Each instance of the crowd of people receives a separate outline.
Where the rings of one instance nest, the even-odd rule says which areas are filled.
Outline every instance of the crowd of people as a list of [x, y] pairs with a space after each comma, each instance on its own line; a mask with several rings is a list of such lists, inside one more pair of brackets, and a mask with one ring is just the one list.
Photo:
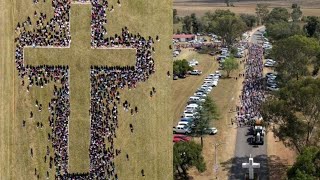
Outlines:
[[260, 45], [252, 44], [249, 48], [248, 58], [245, 59], [245, 73], [240, 76], [244, 77], [242, 94], [240, 96], [240, 106], [237, 106], [237, 113], [236, 117], [238, 125], [249, 125], [253, 123], [255, 119], [259, 119], [262, 117], [260, 113], [260, 106], [262, 102], [265, 98], [263, 83], [263, 49]]
[[[92, 7], [91, 36], [91, 45], [93, 48], [106, 47], [127, 47], [136, 49], [136, 62], [135, 66], [116, 67], [104, 66], [92, 66], [90, 70], [91, 90], [91, 103], [89, 111], [91, 119], [89, 155], [90, 159], [90, 171], [87, 173], [68, 173], [68, 166], [69, 157], [68, 152], [68, 139], [69, 135], [68, 128], [70, 112], [69, 77], [69, 67], [60, 65], [54, 66], [45, 65], [33, 66], [24, 64], [24, 48], [30, 46], [35, 47], [39, 46], [54, 47], [70, 47], [71, 38], [69, 15], [71, 1], [67, 0], [52, 0], [52, 6], [54, 9], [54, 17], [48, 20], [46, 14], [35, 12], [33, 20], [29, 17], [23, 22], [18, 24], [16, 30], [18, 36], [15, 40], [16, 44], [15, 57], [16, 66], [20, 78], [22, 86], [26, 86], [27, 92], [34, 86], [44, 87], [51, 82], [55, 82], [52, 98], [48, 105], [49, 114], [48, 121], [51, 131], [48, 135], [48, 139], [51, 143], [53, 150], [53, 159], [50, 153], [49, 146], [47, 146], [47, 153], [45, 157], [45, 163], [48, 162], [51, 170], [53, 162], [56, 170], [55, 179], [119, 179], [115, 167], [114, 158], [121, 154], [121, 149], [114, 148], [114, 140], [118, 126], [118, 112], [121, 96], [118, 90], [126, 88], [131, 89], [136, 87], [138, 82], [145, 81], [155, 72], [154, 61], [151, 53], [155, 50], [151, 47], [154, 42], [152, 37], [145, 38], [138, 34], [131, 34], [126, 26], [122, 30], [121, 35], [117, 35], [106, 37], [107, 32], [104, 26], [107, 22], [106, 13], [109, 3], [105, 0], [100, 1], [96, 0], [91, 0]], [[124, 99], [123, 108], [132, 113], [138, 113], [138, 107], [131, 107], [128, 101]], [[35, 170], [35, 175], [40, 178], [39, 171]], [[133, 126], [131, 123], [129, 128], [133, 133]], [[50, 173], [47, 170], [47, 179]], [[155, 88], [151, 91], [155, 94]], [[126, 154], [127, 160], [130, 155]], [[24, 82], [26, 76], [28, 80]], [[22, 125], [25, 126], [25, 120]]]

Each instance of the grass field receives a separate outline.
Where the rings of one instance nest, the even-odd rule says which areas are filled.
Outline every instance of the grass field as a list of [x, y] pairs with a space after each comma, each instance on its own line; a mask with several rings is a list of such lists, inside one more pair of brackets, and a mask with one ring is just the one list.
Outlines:
[[[140, 112], [133, 117], [120, 108], [119, 113], [119, 126], [115, 142], [116, 148], [121, 149], [122, 154], [115, 159], [116, 168], [120, 179], [141, 179], [141, 168], [145, 171], [145, 179], [172, 179], [172, 133], [171, 124], [172, 120], [171, 99], [171, 78], [166, 77], [166, 72], [172, 69], [170, 48], [172, 32], [172, 0], [167, 0], [159, 2], [155, 0], [147, 1], [139, 0], [122, 2], [122, 7], [116, 6], [116, 0], [112, 0], [108, 3], [115, 6], [115, 11], [107, 13], [108, 21], [107, 29], [109, 34], [120, 33], [122, 27], [127, 26], [133, 34], [139, 33], [146, 37], [159, 35], [161, 41], [154, 43], [156, 52], [153, 56], [155, 60], [156, 72], [147, 82], [139, 83], [137, 88], [130, 91], [121, 91], [122, 99], [128, 100], [132, 106], [138, 106]], [[45, 88], [34, 88], [28, 93], [20, 84], [14, 62], [14, 28], [17, 23], [23, 21], [29, 16], [33, 18], [33, 11], [45, 12], [50, 19], [52, 15], [51, 1], [41, 2], [35, 5], [31, 1], [12, 0], [1, 1], [1, 25], [0, 29], [1, 37], [0, 47], [1, 51], [0, 88], [1, 109], [0, 118], [0, 156], [1, 160], [0, 171], [0, 179], [34, 179], [34, 167], [40, 172], [40, 179], [45, 179], [45, 173], [48, 169], [48, 163], [43, 163], [47, 145], [51, 147], [47, 139], [47, 134], [50, 130], [47, 120], [49, 114], [45, 107], [43, 112], [36, 111], [35, 100], [37, 100], [45, 106], [52, 97], [53, 82]], [[89, 157], [88, 152], [90, 132], [89, 105], [89, 68], [91, 64], [106, 65], [134, 65], [134, 50], [90, 50], [90, 5], [71, 5], [71, 34], [72, 38], [71, 47], [67, 49], [48, 49], [40, 48], [25, 50], [25, 60], [27, 64], [68, 64], [71, 69], [70, 89], [71, 99], [71, 112], [69, 124], [69, 172], [89, 172]], [[151, 99], [148, 94], [152, 87], [156, 88], [156, 94]], [[36, 122], [43, 122], [45, 128], [41, 129], [36, 128]], [[134, 125], [134, 134], [130, 132], [129, 123]], [[23, 118], [27, 121], [25, 129], [21, 126]], [[30, 157], [30, 147], [34, 149], [34, 158]], [[28, 119], [30, 111], [34, 112], [33, 120]], [[50, 179], [54, 178], [54, 167], [50, 172]], [[125, 156], [128, 152], [130, 159], [128, 162]]]
[[233, 12], [239, 14], [243, 13], [250, 14], [255, 14], [255, 10], [256, 4], [261, 3], [265, 3], [269, 5], [269, 10], [275, 7], [286, 7], [290, 11], [291, 3], [298, 3], [301, 7], [304, 16], [320, 16], [320, 1], [318, 0], [293, 1], [294, 0], [280, 1], [242, 1], [234, 3], [235, 7], [227, 7], [226, 4], [218, 1], [212, 0], [174, 0], [173, 8], [177, 9], [179, 17], [180, 16], [191, 15], [189, 14], [194, 13], [197, 15], [202, 16], [206, 12], [210, 11], [211, 13], [217, 9], [221, 9], [225, 10], [229, 9]]

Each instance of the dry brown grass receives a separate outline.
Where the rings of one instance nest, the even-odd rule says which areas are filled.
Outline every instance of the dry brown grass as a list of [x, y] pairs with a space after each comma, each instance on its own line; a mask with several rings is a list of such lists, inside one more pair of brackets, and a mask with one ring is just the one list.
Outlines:
[[[108, 14], [108, 33], [113, 34], [121, 32], [122, 27], [127, 26], [132, 33], [139, 33], [146, 37], [159, 35], [162, 41], [156, 42], [154, 58], [156, 65], [156, 72], [146, 83], [140, 83], [135, 90], [121, 92], [122, 98], [128, 100], [132, 106], [138, 106], [140, 112], [132, 117], [119, 108], [119, 127], [115, 144], [116, 148], [121, 149], [123, 153], [115, 159], [118, 174], [120, 179], [141, 179], [140, 170], [144, 169], [146, 175], [144, 179], [172, 179], [172, 132], [171, 123], [172, 119], [171, 100], [171, 78], [166, 77], [166, 72], [172, 69], [171, 53], [169, 49], [172, 36], [172, 21], [171, 0], [167, 0], [159, 2], [154, 0], [146, 2], [141, 0], [122, 2], [121, 8], [115, 6], [115, 11]], [[44, 163], [45, 150], [47, 145], [51, 146], [47, 139], [47, 134], [50, 130], [47, 120], [48, 114], [47, 109], [39, 113], [34, 106], [36, 98], [42, 105], [47, 105], [52, 95], [53, 83], [42, 89], [38, 88], [32, 88], [29, 94], [20, 84], [14, 62], [14, 28], [17, 22], [25, 20], [28, 16], [33, 17], [34, 10], [45, 12], [50, 19], [52, 12], [51, 1], [47, 0], [44, 4], [42, 0], [39, 4], [33, 5], [31, 0], [26, 1], [16, 0], [12, 1], [6, 0], [1, 2], [1, 42], [0, 46], [1, 52], [0, 107], [1, 111], [0, 116], [0, 139], [0, 156], [1, 160], [0, 171], [0, 179], [34, 179], [34, 167], [40, 172], [40, 178], [44, 179], [45, 173], [48, 169], [48, 163]], [[83, 84], [89, 84], [89, 69], [86, 77], [71, 77], [71, 107], [73, 111], [81, 110], [80, 106], [84, 105], [86, 112], [76, 111], [70, 121], [70, 172], [85, 172], [89, 170], [88, 154], [89, 134], [90, 121], [87, 115], [89, 92], [89, 88], [81, 88]], [[63, 54], [68, 64], [77, 67], [73, 73], [78, 73], [90, 64], [102, 63], [89, 53], [87, 58], [92, 57], [90, 61], [86, 61], [86, 53], [82, 63], [75, 64], [72, 54], [82, 50], [80, 46], [89, 44], [90, 29], [84, 30], [79, 28], [90, 23], [84, 20], [89, 18], [90, 7], [77, 9], [80, 5], [72, 7], [71, 12], [78, 14], [72, 18], [71, 35], [77, 32], [80, 42], [73, 39], [72, 43], [81, 45]], [[26, 61], [31, 64], [55, 64], [53, 51], [60, 51], [55, 49], [34, 49], [26, 53]], [[133, 54], [114, 52], [106, 49], [107, 57], [103, 59], [108, 66], [127, 63], [134, 63]], [[36, 129], [36, 121], [43, 122], [45, 129]], [[157, 92], [154, 97], [149, 98], [149, 92], [154, 86]], [[129, 123], [134, 125], [134, 133], [130, 134]], [[34, 158], [30, 157], [30, 147], [34, 148]], [[28, 119], [30, 111], [34, 112], [33, 120]], [[27, 121], [26, 128], [22, 128], [22, 119]], [[48, 172], [53, 180], [54, 168]], [[128, 152], [131, 161], [126, 161], [125, 156]], [[112, 0], [108, 3], [115, 5], [116, 0]]]

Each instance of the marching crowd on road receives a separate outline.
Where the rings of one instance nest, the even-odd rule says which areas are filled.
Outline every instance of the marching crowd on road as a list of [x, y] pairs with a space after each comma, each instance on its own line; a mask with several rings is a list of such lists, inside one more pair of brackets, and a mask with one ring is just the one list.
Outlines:
[[243, 84], [243, 88], [242, 92], [240, 96], [240, 105], [236, 107], [237, 113], [236, 118], [239, 126], [252, 124], [254, 119], [260, 119], [261, 117], [260, 110], [260, 106], [262, 102], [265, 98], [263, 83], [263, 49], [260, 45], [252, 44], [249, 48], [248, 56], [245, 60], [245, 74], [239, 74], [239, 76], [243, 76], [244, 78]]
[[[116, 130], [118, 126], [118, 113], [121, 96], [118, 90], [126, 88], [135, 88], [138, 82], [145, 81], [155, 72], [154, 61], [152, 57], [153, 50], [152, 46], [154, 42], [153, 37], [145, 38], [138, 34], [134, 35], [130, 33], [127, 27], [123, 28], [121, 34], [113, 37], [104, 37], [107, 33], [104, 25], [107, 23], [106, 12], [109, 3], [105, 0], [102, 1], [92, 0], [91, 45], [93, 48], [102, 47], [127, 47], [136, 49], [136, 62], [135, 66], [117, 67], [99, 66], [92, 66], [90, 71], [91, 89], [91, 103], [89, 111], [91, 119], [90, 144], [89, 150], [90, 164], [90, 172], [79, 174], [76, 173], [72, 174], [68, 172], [68, 163], [69, 159], [68, 152], [68, 125], [70, 113], [69, 76], [69, 67], [60, 65], [55, 66], [47, 65], [33, 66], [24, 64], [24, 48], [28, 46], [65, 47], [69, 47], [71, 40], [69, 14], [71, 6], [69, 0], [52, 0], [52, 6], [54, 9], [54, 16], [48, 21], [45, 13], [34, 12], [35, 25], [29, 16], [26, 21], [18, 24], [16, 30], [18, 36], [15, 40], [16, 44], [15, 57], [16, 66], [22, 84], [29, 92], [32, 87], [37, 86], [42, 88], [51, 82], [55, 82], [53, 96], [48, 105], [49, 114], [48, 123], [52, 130], [48, 135], [48, 140], [51, 141], [54, 152], [50, 152], [48, 145], [44, 163], [49, 163], [50, 170], [55, 165], [56, 170], [55, 179], [119, 179], [112, 159], [121, 154], [121, 149], [114, 148], [114, 138], [116, 138]], [[130, 109], [131, 114], [138, 113], [138, 107], [130, 107], [130, 103], [124, 99], [123, 107], [127, 112]], [[45, 178], [40, 176], [39, 171], [35, 167], [35, 174], [39, 180]], [[31, 110], [30, 115], [31, 120], [35, 117]], [[154, 88], [150, 92], [150, 96], [156, 92]], [[133, 132], [133, 126], [131, 123], [129, 129]], [[47, 170], [46, 177], [47, 179], [50, 175]], [[23, 119], [23, 127], [27, 124]], [[31, 154], [33, 158], [33, 150], [31, 147]], [[29, 78], [25, 84], [25, 77]], [[39, 112], [43, 107], [39, 105]], [[40, 104], [37, 99], [36, 105]], [[144, 177], [143, 168], [141, 172]], [[157, 35], [156, 40], [160, 40]], [[126, 154], [128, 160], [129, 155]]]

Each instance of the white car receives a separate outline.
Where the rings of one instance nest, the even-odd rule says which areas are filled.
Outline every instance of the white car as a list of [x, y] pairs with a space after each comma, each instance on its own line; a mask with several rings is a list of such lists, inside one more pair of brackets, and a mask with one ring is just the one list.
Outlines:
[[213, 81], [213, 86], [215, 86], [215, 88], [218, 84], [218, 80], [214, 80], [216, 81]]
[[194, 96], [202, 98], [200, 97], [206, 97], [206, 94], [205, 94], [201, 92], [198, 92], [194, 93]]
[[223, 75], [219, 72], [221, 71], [217, 71], [214, 73], [220, 77]]
[[218, 131], [217, 128], [213, 127], [206, 129], [205, 132], [211, 135], [213, 135], [217, 134]]
[[191, 133], [191, 129], [187, 126], [183, 125], [179, 125], [175, 127], [173, 127], [173, 133], [187, 134]]
[[266, 67], [274, 67], [274, 63], [267, 62], [263, 65]]
[[275, 63], [277, 62], [272, 59], [265, 59], [266, 62]]
[[271, 91], [278, 91], [279, 89], [277, 86], [273, 85], [269, 86], [267, 86], [267, 89]]
[[192, 75], [201, 75], [203, 73], [199, 70], [194, 70], [189, 73]]

